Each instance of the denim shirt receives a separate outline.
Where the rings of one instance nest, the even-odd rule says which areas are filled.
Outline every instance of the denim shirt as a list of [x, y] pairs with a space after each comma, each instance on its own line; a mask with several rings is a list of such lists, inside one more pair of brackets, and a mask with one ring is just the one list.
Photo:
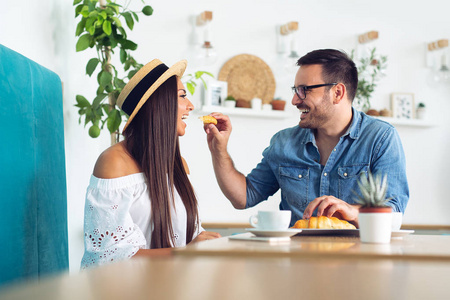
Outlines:
[[247, 176], [247, 198], [246, 207], [251, 207], [267, 199], [281, 188], [281, 195], [280, 210], [292, 210], [292, 226], [295, 221], [302, 218], [304, 210], [311, 201], [320, 196], [331, 195], [350, 204], [356, 204], [354, 191], [359, 193], [357, 182], [361, 174], [369, 171], [388, 176], [388, 187], [386, 197], [391, 199], [388, 204], [396, 211], [404, 212], [409, 198], [409, 191], [405, 168], [405, 157], [400, 138], [395, 128], [388, 123], [366, 115], [362, 112], [352, 109], [353, 116], [351, 125], [345, 134], [341, 136], [338, 143], [332, 151], [325, 166], [320, 164], [320, 155], [316, 144], [313, 130], [297, 126], [280, 131], [272, 137], [270, 144], [264, 151], [262, 161]]

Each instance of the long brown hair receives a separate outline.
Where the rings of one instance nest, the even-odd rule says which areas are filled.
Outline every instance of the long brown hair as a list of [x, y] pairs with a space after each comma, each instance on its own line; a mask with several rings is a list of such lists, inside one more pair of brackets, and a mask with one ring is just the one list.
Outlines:
[[177, 76], [172, 76], [155, 91], [141, 108], [124, 132], [126, 148], [139, 165], [147, 180], [148, 189], [151, 202], [151, 219], [153, 223], [153, 228], [151, 236], [151, 248], [166, 248], [175, 245], [170, 211], [170, 207], [174, 205], [174, 187], [179, 194], [186, 209], [187, 219], [186, 244], [190, 242], [199, 223], [197, 200], [183, 165], [179, 147], [179, 140], [177, 134], [178, 100], [177, 83]]

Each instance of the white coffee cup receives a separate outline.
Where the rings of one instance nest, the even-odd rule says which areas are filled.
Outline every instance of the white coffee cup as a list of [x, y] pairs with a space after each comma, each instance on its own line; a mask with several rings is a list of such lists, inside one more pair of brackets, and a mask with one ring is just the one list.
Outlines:
[[284, 230], [288, 229], [291, 219], [291, 211], [287, 210], [282, 210], [280, 211], [258, 211], [258, 214], [250, 217], [249, 221], [252, 226], [259, 229], [268, 230]]
[[403, 216], [402, 212], [392, 212], [392, 218], [391, 229], [392, 231], [396, 231], [400, 230], [402, 223], [402, 216]]

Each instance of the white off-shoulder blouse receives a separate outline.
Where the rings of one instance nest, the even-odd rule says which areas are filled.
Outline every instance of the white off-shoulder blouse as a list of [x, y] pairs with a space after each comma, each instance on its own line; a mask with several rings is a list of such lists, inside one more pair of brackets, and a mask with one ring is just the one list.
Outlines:
[[[144, 173], [138, 173], [122, 177], [110, 179], [101, 179], [92, 175], [86, 194], [84, 224], [84, 240], [85, 250], [81, 264], [82, 270], [95, 265], [100, 265], [130, 258], [140, 249], [150, 249], [152, 226], [151, 218], [151, 205]], [[186, 246], [186, 225], [187, 219], [185, 207], [179, 195], [175, 189], [174, 207], [171, 207], [172, 224], [174, 236], [175, 247]], [[204, 229], [198, 226], [193, 239]]]

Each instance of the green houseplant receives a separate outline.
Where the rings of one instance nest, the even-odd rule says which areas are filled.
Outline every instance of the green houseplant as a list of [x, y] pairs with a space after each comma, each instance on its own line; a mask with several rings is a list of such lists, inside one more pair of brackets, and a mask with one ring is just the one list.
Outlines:
[[389, 243], [391, 236], [392, 208], [386, 204], [391, 198], [386, 198], [386, 194], [388, 186], [387, 175], [381, 176], [381, 174], [374, 175], [369, 171], [367, 175], [365, 173], [361, 174], [358, 184], [360, 194], [355, 193], [356, 197], [354, 201], [360, 204], [358, 221], [360, 230], [360, 237], [362, 242], [373, 243]]
[[[368, 57], [364, 57], [355, 62], [357, 66], [358, 74], [358, 84], [354, 101], [354, 105], [359, 108], [364, 112], [368, 111], [371, 107], [370, 100], [379, 80], [385, 75], [384, 71], [387, 67], [387, 56], [376, 54], [376, 48], [370, 49], [370, 54]], [[351, 54], [351, 58], [354, 59], [355, 54], [355, 50], [352, 50]]]
[[[114, 0], [74, 0], [75, 12], [75, 18], [81, 17], [76, 29], [76, 36], [79, 37], [76, 46], [76, 52], [84, 51], [90, 48], [95, 48], [97, 54], [86, 63], [86, 74], [91, 77], [95, 72], [98, 85], [95, 97], [90, 101], [81, 95], [76, 95], [76, 106], [80, 115], [79, 122], [84, 118], [84, 127], [90, 124], [89, 135], [94, 138], [99, 136], [102, 129], [106, 126], [111, 135], [111, 144], [118, 142], [120, 137], [119, 128], [121, 124], [128, 117], [115, 105], [118, 96], [127, 82], [143, 65], [134, 59], [130, 52], [137, 50], [138, 45], [127, 38], [127, 31], [122, 22], [124, 21], [129, 30], [133, 29], [136, 22], [140, 22], [138, 14], [142, 14], [146, 16], [151, 16], [153, 12], [153, 7], [145, 5], [140, 12], [132, 11], [128, 8], [131, 0], [124, 0], [124, 5], [119, 4]], [[189, 92], [194, 94], [198, 79], [202, 80], [206, 89], [206, 84], [202, 77], [203, 75], [214, 76], [206, 71], [198, 71], [193, 74], [185, 75], [185, 83]], [[117, 56], [123, 68], [123, 72], [111, 63], [113, 55]]]

